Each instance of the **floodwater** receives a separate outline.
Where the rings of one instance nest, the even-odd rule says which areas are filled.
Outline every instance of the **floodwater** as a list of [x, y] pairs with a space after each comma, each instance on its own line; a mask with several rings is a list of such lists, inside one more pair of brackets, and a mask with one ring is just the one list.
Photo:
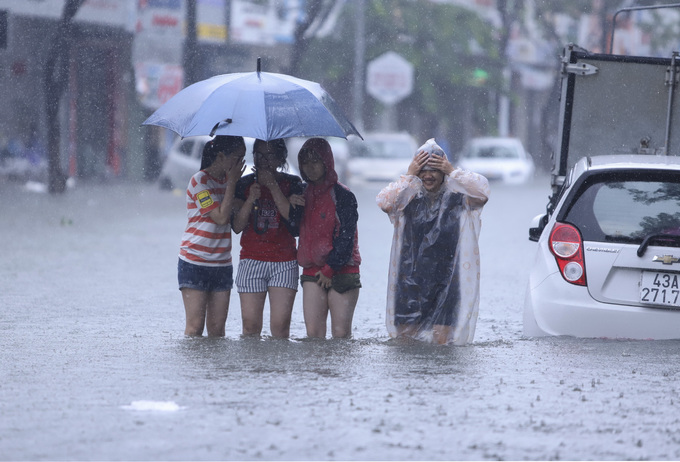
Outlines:
[[16, 184], [0, 183], [0, 232], [4, 246], [0, 260], [0, 460], [516, 460], [579, 459], [583, 460], [680, 459], [680, 400], [678, 380], [680, 341], [585, 340], [566, 338], [523, 339], [522, 306], [529, 264], [535, 245], [526, 239], [529, 220], [544, 209], [548, 193], [546, 179], [521, 187], [492, 185], [492, 197], [482, 215], [482, 295], [476, 340], [466, 347], [438, 346], [389, 340], [384, 325], [386, 272], [392, 233], [388, 218], [374, 204], [377, 188], [354, 188], [360, 204], [360, 238], [363, 286], [356, 312], [353, 340], [305, 340], [300, 296], [295, 305], [291, 340], [241, 340], [238, 298], [234, 291], [225, 339], [183, 338], [184, 310], [176, 283], [177, 250], [185, 219], [183, 195], [159, 191], [154, 185], [81, 184], [60, 197], [26, 191]]

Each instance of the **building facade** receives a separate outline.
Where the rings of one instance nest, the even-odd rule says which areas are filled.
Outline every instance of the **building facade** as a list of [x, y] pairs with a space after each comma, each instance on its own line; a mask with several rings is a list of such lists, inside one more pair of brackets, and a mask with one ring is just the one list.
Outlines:
[[[85, 0], [74, 18], [72, 41], [68, 58], [68, 81], [60, 103], [60, 150], [63, 171], [70, 176], [95, 180], [111, 178], [152, 179], [157, 171], [165, 148], [173, 136], [165, 130], [139, 126], [143, 120], [184, 86], [184, 58], [187, 0]], [[0, 148], [5, 156], [21, 156], [31, 148], [33, 157], [46, 157], [45, 84], [45, 67], [66, 0], [1, 0], [0, 5], [0, 66], [3, 84], [0, 88]], [[230, 0], [194, 0], [196, 5], [197, 57], [197, 77], [206, 78], [215, 74], [254, 70], [257, 55], [265, 55], [269, 71], [277, 71], [286, 65], [286, 58], [301, 4], [300, 0], [268, 1]]]

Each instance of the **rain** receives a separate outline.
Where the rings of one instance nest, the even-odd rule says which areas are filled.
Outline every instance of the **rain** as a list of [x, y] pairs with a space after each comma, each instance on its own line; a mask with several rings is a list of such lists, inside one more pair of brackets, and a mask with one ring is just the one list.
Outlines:
[[[595, 51], [606, 50], [606, 35], [596, 28], [617, 9], [598, 11], [599, 2], [523, 2], [371, 1], [318, 1], [318, 11], [303, 2], [230, 0], [66, 1], [32, 2], [9, 0], [0, 5], [0, 63], [7, 82], [0, 111], [0, 233], [5, 243], [0, 263], [0, 460], [680, 460], [678, 404], [678, 342], [522, 336], [525, 287], [537, 244], [527, 240], [530, 220], [544, 211], [550, 194], [550, 147], [555, 137], [555, 71], [561, 46], [577, 39]], [[385, 320], [388, 268], [393, 227], [375, 201], [385, 183], [347, 181], [358, 200], [362, 284], [350, 339], [306, 339], [300, 290], [294, 304], [289, 340], [270, 338], [267, 306], [262, 338], [242, 338], [238, 293], [232, 289], [225, 338], [185, 338], [183, 301], [177, 286], [177, 254], [187, 215], [184, 186], [170, 190], [159, 188], [158, 174], [175, 137], [169, 129], [140, 125], [165, 101], [189, 82], [228, 72], [253, 72], [259, 55], [265, 72], [280, 72], [321, 83], [359, 132], [408, 132], [421, 144], [434, 136], [454, 160], [466, 139], [479, 135], [517, 135], [534, 158], [537, 173], [523, 185], [492, 182], [490, 199], [482, 211], [480, 304], [475, 339], [465, 347], [389, 338]], [[359, 56], [364, 64], [393, 51], [413, 66], [413, 89], [376, 97], [352, 63]], [[60, 32], [70, 37], [69, 59], [54, 62], [67, 76], [51, 75], [64, 84], [53, 108], [42, 84], [51, 44]], [[178, 27], [196, 7], [196, 56], [183, 56], [184, 41], [169, 33], [164, 47], [149, 26]], [[633, 40], [647, 29], [617, 31], [615, 46], [650, 55], [669, 55], [660, 43]], [[249, 18], [277, 20], [279, 35], [245, 28]], [[286, 8], [302, 8], [313, 20], [303, 32]], [[77, 6], [71, 26], [57, 27], [68, 5]], [[364, 27], [362, 50], [346, 36]], [[237, 269], [240, 237], [234, 234], [232, 254]], [[230, 20], [229, 34], [216, 26], [215, 17]], [[186, 59], [196, 68], [182, 73]]]

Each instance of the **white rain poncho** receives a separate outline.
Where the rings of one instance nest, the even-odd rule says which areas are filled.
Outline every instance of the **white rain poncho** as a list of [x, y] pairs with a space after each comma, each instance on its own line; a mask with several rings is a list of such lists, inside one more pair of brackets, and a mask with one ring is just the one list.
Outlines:
[[[445, 343], [463, 345], [473, 340], [479, 305], [480, 261], [478, 242], [481, 225], [481, 211], [489, 196], [489, 185], [486, 177], [457, 167], [445, 180], [437, 193], [428, 193], [417, 176], [405, 175], [382, 190], [377, 197], [377, 205], [388, 214], [394, 228], [388, 280], [386, 325], [391, 338], [397, 336], [399, 325], [408, 328], [410, 336], [425, 341], [433, 341], [433, 326], [449, 326]], [[428, 143], [442, 150], [431, 140], [420, 149], [427, 149]]]

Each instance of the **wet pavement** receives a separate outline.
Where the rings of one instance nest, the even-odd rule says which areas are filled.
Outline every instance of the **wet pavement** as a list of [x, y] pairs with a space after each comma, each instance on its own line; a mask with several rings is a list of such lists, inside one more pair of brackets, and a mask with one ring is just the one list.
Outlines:
[[185, 223], [184, 198], [151, 185], [119, 184], [80, 184], [62, 196], [33, 193], [7, 182], [0, 184], [0, 233], [5, 244], [0, 261], [0, 460], [536, 460], [553, 459], [618, 460], [631, 459], [680, 460], [678, 363], [680, 342], [522, 338], [522, 306], [528, 269], [535, 245], [526, 239], [529, 220], [544, 209], [548, 193], [545, 181], [518, 188], [493, 184], [491, 200], [482, 215], [482, 298], [475, 342], [466, 347], [436, 346], [388, 340], [384, 323], [384, 302], [391, 230], [387, 217], [373, 203], [377, 188], [354, 188], [360, 204], [360, 238], [363, 286], [356, 311], [353, 340], [305, 340], [300, 297], [296, 301], [290, 340], [241, 340], [238, 298], [234, 290], [225, 339], [184, 339], [184, 312], [176, 281], [177, 248]]

